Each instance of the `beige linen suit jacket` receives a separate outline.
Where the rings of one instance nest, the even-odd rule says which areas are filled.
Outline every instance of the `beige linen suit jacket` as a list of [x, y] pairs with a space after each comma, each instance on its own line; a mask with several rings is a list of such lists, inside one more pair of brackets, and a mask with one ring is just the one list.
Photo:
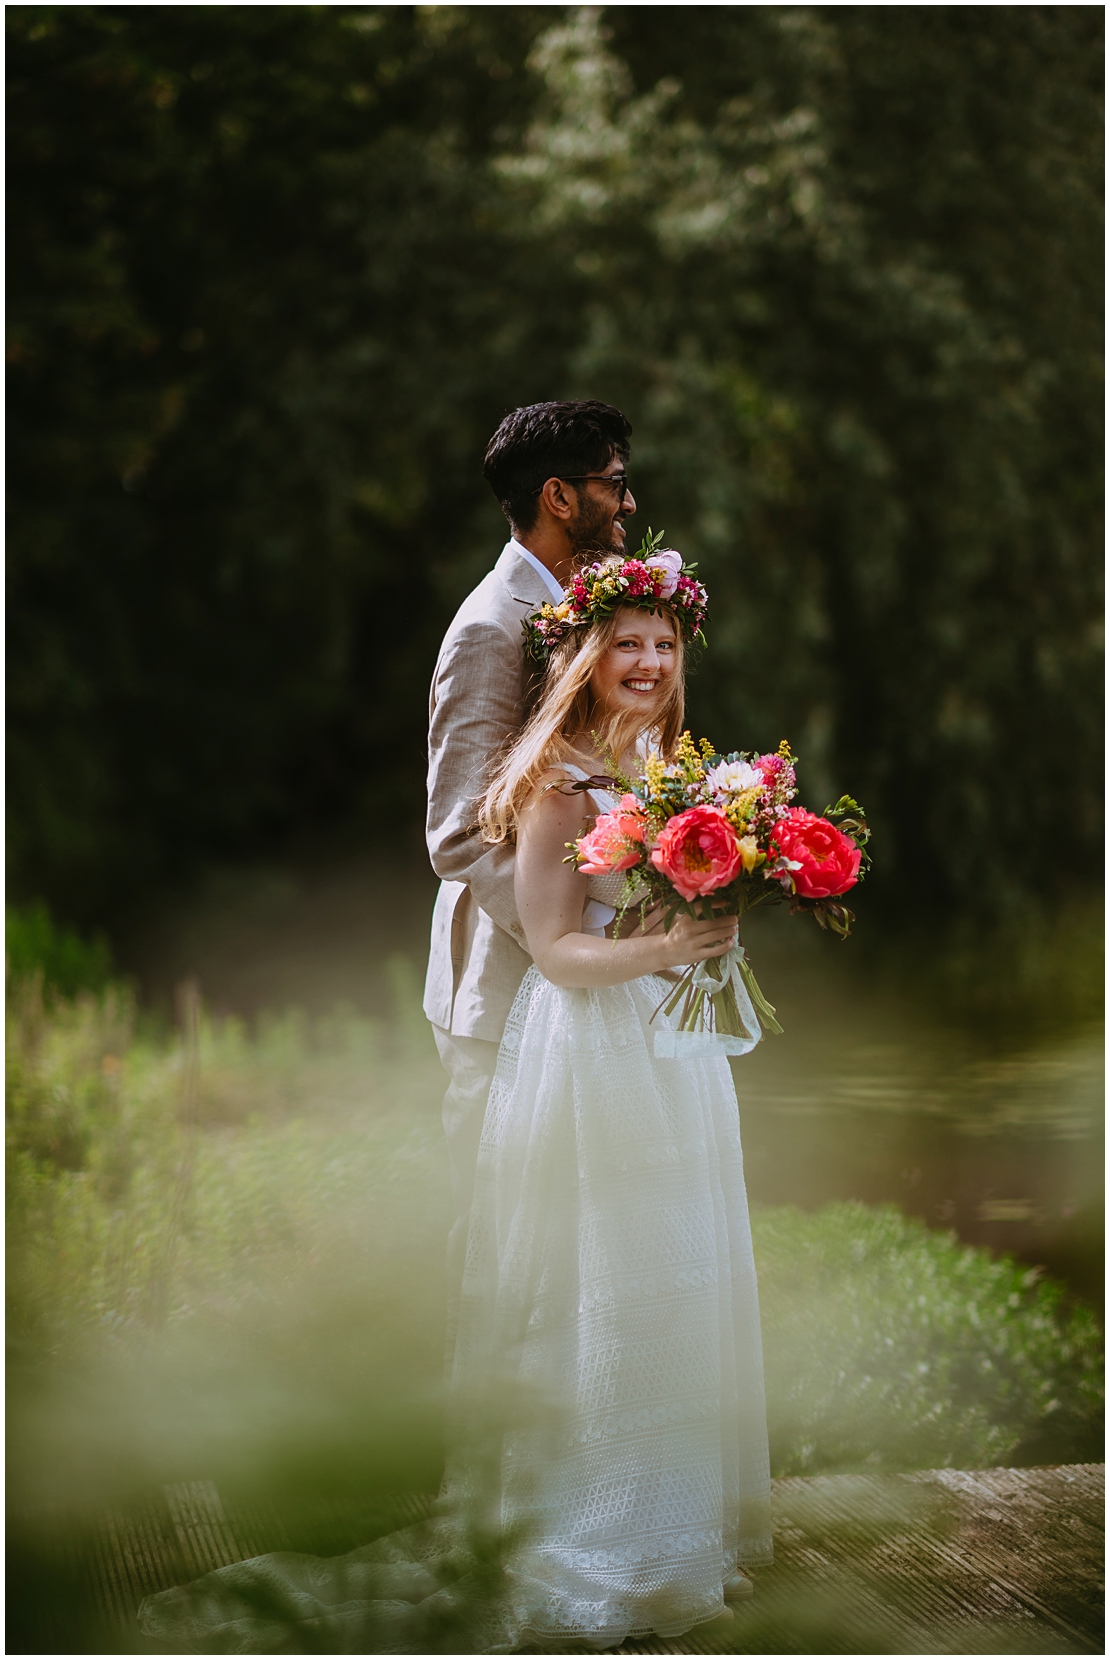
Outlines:
[[542, 578], [509, 542], [492, 570], [466, 599], [447, 630], [433, 676], [430, 700], [427, 841], [432, 865], [441, 882], [432, 919], [430, 953], [423, 1006], [428, 1019], [451, 1034], [500, 1042], [512, 1002], [530, 962], [514, 899], [514, 846], [485, 844], [474, 827], [477, 801], [485, 785], [490, 761], [524, 721], [534, 674], [523, 653], [522, 622], [527, 613], [552, 596]]

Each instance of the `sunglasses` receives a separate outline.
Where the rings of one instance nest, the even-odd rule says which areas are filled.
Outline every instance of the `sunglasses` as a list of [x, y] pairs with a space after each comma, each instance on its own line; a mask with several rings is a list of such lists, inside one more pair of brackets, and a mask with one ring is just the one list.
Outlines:
[[[624, 495], [631, 492], [631, 486], [628, 474], [623, 472], [610, 475], [571, 475], [563, 478], [561, 482], [580, 482], [593, 481], [600, 482], [605, 485], [614, 487], [619, 491], [618, 500], [623, 499]], [[542, 484], [533, 494], [537, 495], [542, 492]]]

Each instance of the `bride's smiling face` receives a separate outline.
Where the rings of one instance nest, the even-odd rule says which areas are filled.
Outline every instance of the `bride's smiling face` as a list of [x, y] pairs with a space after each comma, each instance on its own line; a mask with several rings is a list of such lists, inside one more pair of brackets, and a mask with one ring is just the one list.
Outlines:
[[594, 698], [610, 715], [641, 708], [646, 715], [657, 701], [659, 693], [674, 674], [677, 660], [675, 623], [666, 613], [656, 614], [628, 606], [617, 614], [616, 629], [610, 645], [594, 667], [589, 684]]

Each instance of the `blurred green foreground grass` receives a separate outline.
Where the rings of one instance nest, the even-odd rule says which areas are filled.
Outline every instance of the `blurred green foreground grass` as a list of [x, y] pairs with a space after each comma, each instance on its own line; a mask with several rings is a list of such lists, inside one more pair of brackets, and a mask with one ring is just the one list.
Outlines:
[[[393, 1008], [377, 1021], [342, 1010], [314, 1024], [296, 1012], [246, 1025], [206, 1016], [193, 989], [183, 988], [176, 1033], [140, 1019], [126, 988], [44, 997], [41, 975], [17, 977], [8, 989], [9, 1340], [11, 1500], [34, 1538], [72, 1518], [130, 1502], [157, 1484], [207, 1477], [229, 1498], [280, 1514], [293, 1547], [327, 1553], [349, 1549], [391, 1525], [387, 1495], [434, 1492], [440, 1471], [444, 1243], [450, 1198], [437, 1114], [444, 1084], [409, 964], [393, 964]], [[783, 1207], [754, 1214], [774, 1474], [1074, 1461], [1101, 1456], [1101, 1341], [1094, 1318], [1045, 1278], [882, 1209], [842, 1203], [811, 1214]]]

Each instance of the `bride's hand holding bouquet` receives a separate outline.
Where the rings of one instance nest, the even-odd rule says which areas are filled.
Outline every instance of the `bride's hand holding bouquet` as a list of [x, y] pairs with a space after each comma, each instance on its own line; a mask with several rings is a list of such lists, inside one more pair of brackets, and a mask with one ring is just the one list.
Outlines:
[[[679, 1033], [713, 1033], [750, 1047], [764, 1029], [781, 1033], [774, 1009], [762, 994], [738, 935], [726, 949], [709, 950], [709, 941], [719, 937], [723, 917], [736, 918], [762, 904], [789, 901], [792, 913], [807, 912], [821, 925], [847, 937], [854, 915], [839, 899], [860, 880], [867, 858], [868, 826], [857, 804], [845, 795], [821, 817], [791, 804], [796, 794], [795, 761], [785, 741], [775, 754], [733, 753], [721, 757], [705, 739], [697, 746], [686, 731], [670, 763], [657, 753], [648, 754], [638, 779], [613, 770], [606, 782], [623, 791], [617, 810], [599, 816], [592, 829], [573, 844], [573, 857], [584, 874], [626, 873], [625, 911], [635, 902], [645, 916], [649, 903], [662, 908], [664, 929], [674, 936], [675, 962], [689, 967], [661, 1007], [668, 1015], [677, 1014]], [[680, 925], [684, 917], [701, 926], [696, 937]]]

